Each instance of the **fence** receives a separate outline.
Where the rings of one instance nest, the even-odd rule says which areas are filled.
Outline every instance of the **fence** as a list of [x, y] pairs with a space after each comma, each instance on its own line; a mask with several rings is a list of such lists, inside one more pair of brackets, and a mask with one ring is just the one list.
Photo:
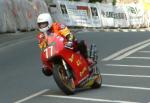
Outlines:
[[98, 3], [94, 4], [81, 2], [82, 3], [75, 2], [63, 1], [58, 1], [54, 3], [56, 3], [56, 6], [50, 6], [50, 10], [52, 17], [53, 15], [54, 20], [62, 23], [67, 25], [68, 26], [77, 26], [92, 27], [109, 28], [107, 27], [119, 28], [117, 27], [124, 28], [133, 28], [142, 27], [146, 27], [150, 22], [149, 18], [150, 12], [147, 12], [147, 14], [144, 10], [144, 5], [142, 4], [135, 4], [117, 5], [113, 6], [112, 4], [102, 4]]
[[31, 0], [33, 1], [25, 0], [0, 0], [0, 33], [9, 32], [16, 32], [17, 30], [22, 31], [26, 31], [31, 30], [36, 28], [36, 19], [39, 13], [46, 12], [48, 12], [48, 8], [45, 2], [43, 1], [45, 0]]

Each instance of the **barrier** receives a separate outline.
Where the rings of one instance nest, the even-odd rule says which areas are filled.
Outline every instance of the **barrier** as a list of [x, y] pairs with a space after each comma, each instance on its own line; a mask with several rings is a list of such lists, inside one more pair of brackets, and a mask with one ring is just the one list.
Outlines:
[[126, 8], [129, 16], [129, 22], [131, 26], [139, 26], [139, 27], [144, 24], [144, 6], [140, 4], [128, 4], [127, 6], [126, 4]]
[[98, 7], [99, 7], [99, 11], [101, 15], [101, 18], [100, 18], [102, 22], [102, 26], [105, 27], [114, 27], [114, 9], [112, 5], [110, 4], [99, 4]]
[[91, 15], [90, 13], [91, 17], [92, 27], [102, 27], [102, 24], [101, 15], [99, 11], [98, 4], [89, 4], [90, 11]]
[[15, 32], [16, 30], [16, 24], [14, 20], [15, 19], [12, 12], [11, 13], [12, 8], [13, 8], [11, 4], [13, 2], [9, 0], [1, 0], [0, 3], [0, 32], [3, 32], [1, 33], [6, 32]]
[[0, 31], [0, 33], [11, 32], [16, 32], [17, 30], [22, 31], [27, 31], [32, 30], [36, 28], [37, 28], [36, 25], [36, 21], [38, 14], [48, 12], [48, 8], [46, 4], [43, 0], [31, 0], [33, 1], [25, 0], [0, 0], [0, 28], [1, 26]]
[[145, 23], [146, 20], [145, 19], [144, 6], [141, 4], [134, 4], [120, 5], [112, 6], [112, 4], [102, 4], [98, 3], [94, 4], [81, 2], [80, 3], [76, 2], [63, 1], [59, 0], [61, 1], [55, 1], [56, 6], [55, 7], [50, 7], [51, 13], [53, 17], [55, 20], [67, 25], [68, 26], [73, 26], [96, 27], [105, 28], [109, 27], [118, 28], [118, 27], [122, 28], [137, 27], [141, 27], [146, 24]]
[[129, 17], [128, 12], [127, 12], [125, 7], [122, 5], [117, 5], [119, 6], [114, 6], [114, 15], [115, 13], [114, 18], [114, 27], [126, 28], [129, 27], [130, 23], [129, 25]]
[[[140, 4], [136, 4], [120, 5], [113, 6], [110, 4], [104, 4], [96, 3], [96, 4], [81, 2], [73, 2], [58, 0], [60, 1], [55, 1], [56, 5], [50, 6], [50, 11], [52, 16], [55, 22], [56, 21], [62, 23], [68, 26], [87, 27], [103, 28], [112, 27], [118, 28], [118, 27], [122, 28], [137, 27], [141, 27], [145, 24], [148, 28], [149, 27], [150, 19], [150, 10], [144, 11], [144, 6]], [[17, 30], [22, 31], [27, 31], [32, 30], [37, 28], [36, 23], [37, 16], [41, 13], [49, 12], [46, 4], [44, 0], [0, 0], [0, 33], [7, 32], [16, 32]]]
[[57, 0], [55, 8], [54, 6], [50, 6], [50, 10], [52, 15], [56, 22], [57, 21], [58, 21], [69, 26], [75, 26], [92, 27], [99, 27], [101, 26], [100, 15], [99, 15], [97, 6], [93, 4], [81, 2], [80, 4], [76, 2], [58, 1]]

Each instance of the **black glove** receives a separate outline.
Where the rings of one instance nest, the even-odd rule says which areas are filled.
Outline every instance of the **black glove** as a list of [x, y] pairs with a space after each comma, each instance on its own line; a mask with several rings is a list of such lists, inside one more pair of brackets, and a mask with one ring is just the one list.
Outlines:
[[65, 44], [65, 46], [66, 48], [73, 49], [73, 42], [69, 41]]

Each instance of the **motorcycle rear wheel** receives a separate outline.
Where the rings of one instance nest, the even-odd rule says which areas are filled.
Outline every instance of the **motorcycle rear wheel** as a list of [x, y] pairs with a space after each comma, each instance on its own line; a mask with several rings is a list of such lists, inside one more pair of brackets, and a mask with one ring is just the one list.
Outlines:
[[102, 78], [101, 74], [98, 74], [98, 75], [93, 84], [92, 87], [94, 89], [100, 88], [102, 84]]
[[56, 83], [61, 90], [66, 94], [69, 95], [74, 94], [75, 90], [75, 86], [74, 82], [73, 77], [69, 78], [66, 74], [67, 74], [65, 68], [64, 69], [63, 65], [59, 64], [56, 64], [54, 67], [53, 71], [53, 75], [54, 79], [56, 82]]

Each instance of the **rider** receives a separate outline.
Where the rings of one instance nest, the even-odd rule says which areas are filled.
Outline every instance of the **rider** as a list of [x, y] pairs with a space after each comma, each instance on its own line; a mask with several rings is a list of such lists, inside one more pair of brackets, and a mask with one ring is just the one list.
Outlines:
[[[57, 33], [56, 34], [61, 36], [67, 39], [67, 43], [66, 43], [65, 47], [70, 48], [74, 48], [74, 44], [76, 43], [76, 39], [75, 37], [65, 25], [58, 23], [55, 22], [54, 24], [53, 21], [49, 13], [43, 13], [39, 15], [37, 19], [38, 28], [40, 32], [37, 37], [39, 42], [39, 44], [38, 44], [40, 49], [43, 50], [47, 47], [47, 40], [46, 38], [53, 33]], [[88, 60], [87, 48], [84, 42], [83, 41], [79, 43], [77, 43], [77, 48], [83, 56], [85, 58]], [[45, 60], [42, 60], [44, 70], [45, 68], [46, 70], [49, 66], [48, 67], [48, 62], [45, 58]]]

